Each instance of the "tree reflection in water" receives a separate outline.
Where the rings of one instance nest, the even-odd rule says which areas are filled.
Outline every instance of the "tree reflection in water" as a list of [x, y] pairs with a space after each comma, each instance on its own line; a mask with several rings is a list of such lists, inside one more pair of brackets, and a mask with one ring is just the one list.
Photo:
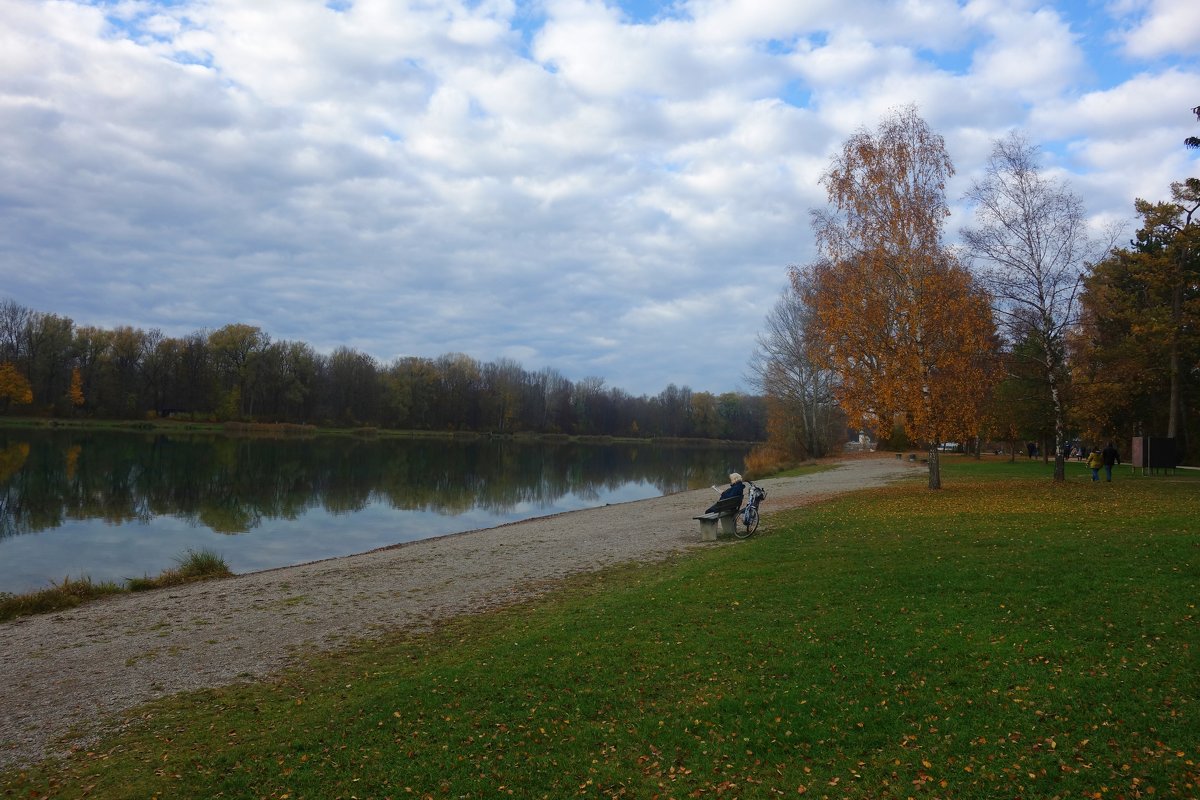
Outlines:
[[[318, 436], [283, 438], [220, 435], [0, 429], [0, 560], [6, 540], [55, 530], [76, 520], [100, 520], [113, 525], [142, 522], [151, 536], [157, 522], [170, 518], [213, 533], [240, 534], [255, 531], [266, 522], [295, 521], [316, 510], [342, 517], [381, 507], [397, 512], [419, 512], [419, 517], [470, 515], [470, 522], [493, 524], [616, 500], [659, 495], [710, 484], [743, 464], [745, 449], [622, 443], [553, 443], [490, 439], [413, 439]], [[430, 536], [447, 531], [442, 524]]]

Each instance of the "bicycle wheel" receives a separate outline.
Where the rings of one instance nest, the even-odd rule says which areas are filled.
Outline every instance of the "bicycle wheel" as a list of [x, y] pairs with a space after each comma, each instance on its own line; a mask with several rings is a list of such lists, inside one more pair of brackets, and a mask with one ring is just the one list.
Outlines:
[[758, 526], [759, 518], [756, 506], [751, 505], [738, 514], [735, 526], [735, 536], [741, 539], [747, 538], [755, 532]]

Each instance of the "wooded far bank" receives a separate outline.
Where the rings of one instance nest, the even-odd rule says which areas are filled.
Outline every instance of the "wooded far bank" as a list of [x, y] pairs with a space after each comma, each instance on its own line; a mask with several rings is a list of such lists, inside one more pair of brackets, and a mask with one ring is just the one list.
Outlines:
[[384, 365], [368, 354], [343, 346], [324, 356], [302, 341], [275, 341], [258, 327], [237, 323], [176, 338], [128, 326], [107, 329], [77, 325], [70, 318], [30, 309], [8, 298], [0, 302], [0, 414], [41, 417], [134, 420], [165, 418], [204, 422], [263, 422], [412, 430], [720, 439], [757, 442], [766, 438], [766, 405], [762, 397], [732, 392], [717, 395], [671, 384], [656, 396], [634, 396], [594, 376], [573, 382], [551, 367], [531, 372], [509, 358], [486, 363], [457, 352], [431, 359], [407, 355]]

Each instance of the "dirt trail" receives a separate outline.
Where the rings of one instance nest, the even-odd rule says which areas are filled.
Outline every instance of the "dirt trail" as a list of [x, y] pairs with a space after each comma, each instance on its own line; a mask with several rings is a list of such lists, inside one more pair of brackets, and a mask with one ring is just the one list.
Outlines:
[[[418, 630], [453, 615], [476, 612], [543, 593], [564, 577], [621, 563], [655, 561], [693, 548], [715, 546], [701, 541], [694, 516], [713, 500], [708, 489], [547, 517], [413, 543], [357, 555], [166, 590], [117, 596], [68, 612], [25, 618], [0, 624], [0, 768], [28, 762], [78, 746], [137, 705], [165, 695], [265, 676], [293, 663], [300, 654], [397, 629]], [[916, 474], [916, 468], [890, 457], [845, 460], [835, 469], [810, 476], [760, 481], [768, 493], [765, 513]], [[63, 740], [70, 730], [77, 738]]]

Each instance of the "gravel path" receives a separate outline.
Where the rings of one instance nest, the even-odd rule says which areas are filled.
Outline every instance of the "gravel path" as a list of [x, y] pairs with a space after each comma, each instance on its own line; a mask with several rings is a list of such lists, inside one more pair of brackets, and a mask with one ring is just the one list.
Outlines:
[[[25, 618], [0, 624], [0, 769], [78, 748], [137, 705], [165, 695], [267, 676], [295, 662], [303, 654], [395, 629], [419, 630], [447, 617], [484, 610], [541, 594], [565, 577], [622, 563], [654, 561], [703, 545], [694, 516], [713, 500], [713, 493], [706, 489], [554, 516], [377, 550], [368, 553], [165, 590], [117, 596], [68, 612]], [[881, 457], [841, 461], [836, 469], [800, 478], [761, 480], [769, 495], [763, 510], [769, 512], [918, 473], [915, 466]]]

